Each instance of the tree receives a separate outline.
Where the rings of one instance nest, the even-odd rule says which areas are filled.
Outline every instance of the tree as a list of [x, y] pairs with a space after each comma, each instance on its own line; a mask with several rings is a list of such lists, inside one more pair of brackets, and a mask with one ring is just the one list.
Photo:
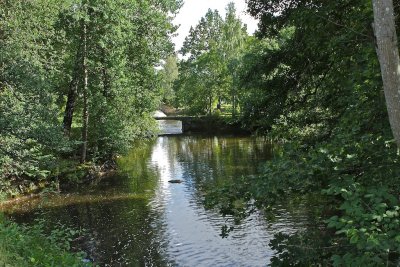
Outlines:
[[[185, 56], [189, 56], [188, 60], [183, 60], [180, 65], [180, 73], [179, 82], [177, 82], [177, 95], [183, 105], [189, 106], [192, 111], [211, 114], [213, 110], [213, 106], [216, 102], [216, 108], [220, 110], [223, 102], [227, 103], [232, 102], [234, 116], [237, 104], [237, 92], [236, 81], [238, 76], [237, 72], [241, 54], [247, 35], [246, 28], [236, 14], [235, 4], [231, 3], [226, 7], [227, 13], [223, 20], [218, 12], [209, 10], [194, 29], [193, 27], [186, 38], [181, 53]], [[206, 102], [203, 96], [206, 95]], [[198, 94], [200, 90], [203, 94]], [[191, 79], [191, 83], [187, 82]]]
[[226, 11], [226, 15], [223, 26], [223, 37], [221, 41], [221, 52], [224, 56], [223, 59], [228, 68], [229, 74], [231, 77], [232, 81], [229, 87], [229, 94], [231, 98], [232, 108], [232, 117], [235, 118], [237, 110], [238, 85], [239, 84], [238, 79], [238, 68], [240, 64], [241, 58], [246, 41], [248, 38], [246, 27], [242, 22], [237, 16], [235, 7], [233, 2], [228, 4]]
[[377, 46], [377, 52], [380, 63], [383, 84], [391, 128], [398, 147], [400, 147], [400, 63], [398, 45], [395, 23], [393, 0], [373, 0], [374, 20], [374, 25], [373, 25], [375, 33]]
[[63, 86], [64, 80], [60, 77], [63, 67], [63, 61], [65, 54], [58, 44], [63, 43], [65, 39], [53, 26], [56, 22], [59, 14], [67, 4], [66, 2], [38, 0], [33, 2], [7, 1], [1, 1], [0, 6], [0, 135], [0, 194], [12, 191], [10, 184], [11, 179], [15, 180], [18, 185], [30, 180], [46, 180], [50, 175], [50, 169], [56, 157], [69, 150], [69, 144], [62, 136], [62, 129], [59, 124], [58, 115], [59, 110], [56, 103], [58, 94], [57, 89]]
[[180, 64], [180, 73], [179, 78], [176, 83], [177, 98], [180, 104], [186, 107], [188, 107], [190, 112], [196, 114], [212, 114], [214, 103], [221, 97], [223, 97], [227, 87], [226, 82], [227, 84], [226, 76], [227, 70], [221, 55], [218, 50], [212, 49], [210, 51], [199, 56], [194, 60], [182, 61]]
[[[374, 17], [371, 0], [324, 1], [320, 0], [247, 0], [250, 13], [260, 21], [257, 35], [261, 40], [253, 42], [241, 62], [240, 71], [241, 105], [244, 111], [242, 122], [247, 125], [253, 125], [261, 132], [286, 143], [272, 161], [266, 163], [261, 177], [249, 178], [247, 182], [235, 181], [232, 187], [217, 192], [230, 192], [229, 196], [221, 196], [222, 201], [232, 200], [222, 208], [230, 206], [237, 201], [247, 203], [252, 207], [268, 209], [288, 197], [321, 194], [324, 201], [320, 209], [333, 211], [334, 217], [321, 212], [317, 216], [328, 222], [328, 235], [322, 248], [308, 238], [314, 235], [310, 230], [286, 237], [278, 236], [271, 244], [281, 252], [272, 261], [273, 266], [291, 265], [295, 259], [297, 265], [373, 266], [398, 265], [399, 260], [398, 249], [399, 216], [386, 216], [399, 208], [400, 176], [398, 148], [392, 141], [393, 137], [382, 90], [382, 80], [376, 55], [374, 39], [371, 23]], [[394, 25], [385, 28], [387, 37], [391, 36], [390, 50], [381, 53], [381, 64], [388, 64], [388, 60], [392, 60], [392, 87], [398, 70], [398, 55], [393, 41], [396, 35], [394, 31], [387, 35], [389, 27], [400, 24], [400, 17], [394, 17]], [[384, 8], [378, 18], [386, 21], [393, 17], [382, 14], [392, 10]], [[237, 213], [238, 218], [244, 213], [224, 209], [227, 214]], [[297, 243], [307, 244], [307, 249], [301, 249]], [[392, 59], [385, 58], [386, 53], [391, 53]], [[397, 0], [395, 10], [400, 8]], [[318, 226], [317, 237], [321, 233]]]
[[209, 9], [203, 18], [202, 17], [196, 27], [191, 29], [189, 34], [185, 39], [181, 52], [183, 56], [189, 56], [189, 59], [180, 61], [179, 71], [180, 75], [176, 85], [177, 102], [186, 107], [189, 107], [190, 112], [197, 114], [211, 114], [213, 104], [217, 94], [216, 90], [222, 91], [215, 85], [222, 82], [220, 80], [223, 69], [221, 69], [222, 55], [219, 49], [221, 44], [223, 20], [216, 9], [213, 11]]
[[[97, 157], [105, 157], [121, 149], [125, 149], [134, 138], [141, 135], [146, 135], [153, 126], [150, 119], [151, 113], [156, 107], [161, 97], [155, 67], [160, 59], [171, 53], [173, 47], [168, 36], [176, 29], [171, 23], [171, 14], [176, 11], [180, 3], [176, 1], [150, 1], [137, 3], [131, 0], [109, 1], [99, 1], [89, 0], [71, 6], [63, 15], [59, 24], [65, 30], [70, 41], [68, 48], [70, 57], [66, 70], [71, 76], [70, 85], [65, 104], [64, 131], [69, 137], [73, 121], [82, 126], [81, 141], [81, 161], [84, 161], [86, 150], [97, 153]], [[76, 106], [82, 113], [82, 120], [74, 119], [74, 110]], [[127, 105], [123, 111], [123, 105]], [[77, 135], [71, 138], [76, 139]]]
[[176, 56], [177, 55], [169, 55], [166, 59], [164, 65], [163, 63], [163, 68], [160, 72], [161, 77], [162, 81], [161, 88], [162, 86], [163, 102], [168, 104], [172, 104], [175, 98], [175, 94], [173, 89], [174, 81], [178, 78], [179, 74], [178, 69], [178, 64], [177, 66], [178, 60]]
[[191, 59], [193, 59], [200, 55], [209, 51], [213, 47], [221, 43], [222, 34], [222, 30], [223, 20], [218, 11], [209, 9], [205, 15], [205, 16], [201, 18], [199, 22], [195, 28], [191, 27], [189, 34], [185, 39], [181, 52], [183, 56], [189, 55]]
[[22, 183], [37, 182], [41, 179], [55, 178], [59, 170], [58, 162], [66, 157], [83, 162], [88, 161], [103, 161], [129, 148], [135, 138], [150, 136], [156, 129], [156, 123], [152, 118], [152, 113], [156, 108], [161, 98], [159, 81], [155, 68], [163, 58], [172, 53], [173, 47], [169, 36], [177, 29], [172, 23], [172, 18], [181, 5], [181, 0], [154, 0], [146, 1], [124, 0], [91, 0], [77, 1], [42, 0], [25, 2], [5, 0], [0, 2], [0, 194], [9, 187], [12, 179]]

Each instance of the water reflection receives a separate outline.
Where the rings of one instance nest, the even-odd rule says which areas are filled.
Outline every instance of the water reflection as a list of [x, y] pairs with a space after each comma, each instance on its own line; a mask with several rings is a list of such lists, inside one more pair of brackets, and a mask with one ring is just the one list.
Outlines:
[[159, 123], [160, 135], [171, 135], [182, 134], [182, 122], [178, 120], [159, 120], [158, 123]]
[[[203, 185], [215, 186], [237, 177], [257, 174], [261, 163], [266, 161], [271, 155], [271, 146], [261, 138], [235, 137], [169, 136], [171, 137], [160, 137], [156, 140], [135, 145], [131, 153], [119, 161], [121, 173], [90, 187], [83, 188], [79, 193], [50, 198], [40, 204], [31, 202], [27, 209], [19, 208], [9, 211], [17, 221], [28, 222], [36, 218], [44, 218], [50, 223], [60, 222], [73, 227], [87, 229], [89, 239], [83, 246], [100, 266], [117, 266], [121, 265], [136, 266], [266, 266], [274, 253], [267, 245], [274, 234], [280, 231], [290, 232], [303, 226], [304, 217], [302, 213], [298, 214], [290, 213], [283, 207], [275, 221], [268, 224], [262, 215], [254, 214], [239, 226], [225, 240], [220, 237], [221, 227], [226, 221], [217, 212], [206, 210], [203, 205]], [[167, 181], [174, 179], [183, 180], [182, 184], [172, 184]]]
[[[200, 189], [204, 183], [220, 182], [238, 175], [255, 174], [259, 163], [269, 157], [269, 148], [264, 141], [259, 139], [226, 137], [198, 137], [189, 136], [185, 137], [159, 138], [154, 147], [151, 159], [151, 165], [159, 171], [160, 183], [156, 196], [151, 203], [154, 209], [164, 209], [163, 225], [165, 238], [169, 241], [166, 251], [168, 258], [173, 258], [178, 266], [264, 266], [272, 254], [268, 248], [269, 236], [264, 221], [260, 216], [254, 215], [245, 222], [227, 239], [220, 238], [221, 226], [226, 222], [218, 213], [205, 210], [202, 204], [203, 196]], [[183, 184], [171, 184], [167, 182], [172, 179], [184, 180]]]

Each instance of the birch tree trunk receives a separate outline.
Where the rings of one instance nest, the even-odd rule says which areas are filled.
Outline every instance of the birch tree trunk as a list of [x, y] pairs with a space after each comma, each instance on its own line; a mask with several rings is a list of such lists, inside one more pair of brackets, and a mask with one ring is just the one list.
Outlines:
[[400, 148], [400, 63], [398, 46], [395, 23], [393, 0], [373, 0], [374, 20], [374, 28], [377, 45], [377, 52], [380, 63], [382, 77], [386, 102], [391, 128], [398, 147]]

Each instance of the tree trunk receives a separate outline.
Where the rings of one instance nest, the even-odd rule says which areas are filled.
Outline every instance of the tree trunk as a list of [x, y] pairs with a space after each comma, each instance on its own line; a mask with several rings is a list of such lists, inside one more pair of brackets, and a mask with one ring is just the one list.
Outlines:
[[79, 68], [80, 56], [79, 49], [78, 49], [76, 62], [74, 67], [73, 76], [71, 81], [67, 98], [67, 102], [65, 108], [63, 123], [64, 135], [68, 137], [70, 136], [71, 129], [76, 101], [77, 93], [79, 82]]
[[74, 76], [71, 82], [67, 98], [67, 101], [65, 109], [63, 122], [64, 134], [65, 136], [69, 137], [70, 135], [71, 128], [73, 119], [73, 115], [75, 106], [77, 91], [78, 82], [77, 81]]
[[209, 115], [213, 114], [212, 113], [212, 98], [210, 95], [209, 100]]
[[222, 105], [222, 101], [221, 97], [218, 97], [217, 109], [220, 111], [221, 111]]
[[395, 24], [394, 8], [392, 0], [373, 0], [374, 20], [374, 28], [377, 45], [376, 49], [380, 63], [383, 84], [389, 119], [392, 131], [396, 142], [400, 149], [400, 63], [399, 54]]
[[83, 42], [82, 61], [83, 81], [83, 85], [82, 89], [83, 97], [83, 103], [82, 124], [83, 122], [82, 129], [82, 142], [81, 159], [81, 163], [85, 163], [87, 154], [88, 132], [89, 111], [88, 108], [88, 77], [87, 54], [87, 27], [86, 23], [84, 23], [83, 28]]
[[235, 93], [233, 93], [232, 96], [232, 118], [235, 119], [236, 117], [236, 100]]

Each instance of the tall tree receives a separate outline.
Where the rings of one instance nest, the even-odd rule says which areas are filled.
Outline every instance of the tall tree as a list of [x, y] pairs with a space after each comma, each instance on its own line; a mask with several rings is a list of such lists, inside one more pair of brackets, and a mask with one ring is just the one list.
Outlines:
[[181, 52], [183, 56], [189, 56], [187, 60], [181, 60], [179, 70], [180, 74], [176, 89], [177, 93], [178, 102], [186, 107], [189, 107], [190, 111], [197, 114], [211, 114], [212, 110], [212, 106], [216, 97], [216, 89], [220, 90], [221, 88], [214, 85], [221, 82], [223, 69], [221, 69], [223, 60], [223, 54], [219, 53], [222, 39], [222, 34], [223, 20], [218, 11], [209, 9], [205, 15], [193, 29], [192, 27], [189, 34], [185, 39]]
[[88, 28], [87, 23], [90, 19], [89, 15], [88, 7], [84, 5], [84, 10], [88, 17], [85, 17], [82, 22], [82, 40], [81, 40], [83, 48], [82, 49], [82, 75], [83, 79], [82, 92], [83, 97], [82, 128], [82, 143], [80, 163], [85, 163], [87, 155], [88, 137], [89, 111], [89, 106], [88, 99], [89, 95], [88, 88]]
[[400, 148], [400, 63], [397, 37], [395, 23], [395, 19], [393, 1], [391, 0], [373, 0], [374, 20], [374, 29], [377, 45], [377, 52], [380, 63], [383, 84], [391, 128], [398, 147]]
[[221, 41], [221, 52], [224, 56], [223, 58], [228, 68], [229, 74], [231, 77], [232, 81], [229, 87], [229, 94], [231, 98], [232, 108], [232, 117], [236, 117], [237, 108], [238, 86], [238, 69], [243, 51], [244, 46], [248, 36], [245, 26], [237, 15], [235, 6], [233, 2], [232, 2], [227, 5], [226, 10], [226, 15], [223, 26], [223, 37]]
[[162, 88], [163, 100], [164, 103], [171, 104], [174, 100], [175, 96], [173, 88], [174, 82], [178, 77], [179, 76], [178, 67], [177, 62], [178, 64], [178, 60], [176, 56], [177, 55], [169, 55], [166, 59], [164, 65], [163, 63], [163, 68], [160, 72], [160, 75], [162, 80], [161, 84]]
[[205, 16], [201, 18], [199, 22], [195, 27], [196, 28], [191, 27], [189, 34], [185, 39], [181, 52], [183, 56], [189, 55], [193, 59], [198, 56], [211, 50], [211, 48], [221, 44], [223, 20], [221, 16], [217, 10], [213, 10], [209, 9], [205, 15]]

